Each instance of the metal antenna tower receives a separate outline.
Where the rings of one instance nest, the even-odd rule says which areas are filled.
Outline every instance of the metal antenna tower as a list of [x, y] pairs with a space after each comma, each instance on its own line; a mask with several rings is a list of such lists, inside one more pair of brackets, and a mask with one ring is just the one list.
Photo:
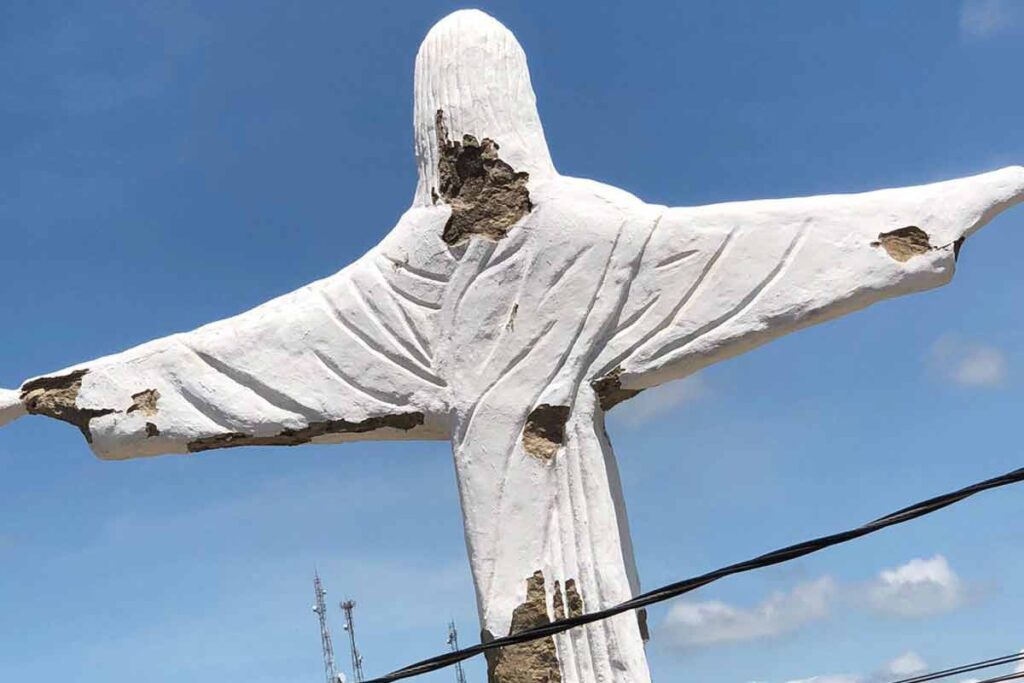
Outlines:
[[316, 602], [312, 609], [318, 615], [320, 627], [326, 683], [337, 683], [338, 679], [334, 659], [333, 646], [327, 620], [327, 612], [325, 600], [326, 592], [323, 587], [321, 580], [317, 572], [315, 572], [314, 584], [315, 598]]
[[[448, 632], [447, 643], [453, 653], [459, 651], [457, 628], [453, 619], [448, 625]], [[456, 683], [466, 683], [466, 680], [461, 661], [455, 663]]]
[[354, 629], [353, 610], [355, 606], [355, 601], [347, 600], [339, 604], [345, 615], [345, 621], [344, 630], [348, 632], [350, 645], [352, 664], [352, 672], [355, 683], [360, 683], [365, 680], [362, 667], [362, 658], [357, 649]]

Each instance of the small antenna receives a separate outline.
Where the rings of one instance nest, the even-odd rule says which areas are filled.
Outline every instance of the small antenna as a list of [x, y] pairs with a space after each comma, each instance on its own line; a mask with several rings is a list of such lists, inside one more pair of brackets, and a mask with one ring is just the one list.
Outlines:
[[353, 610], [356, 605], [355, 601], [349, 600], [340, 603], [340, 608], [345, 612], [345, 621], [344, 630], [348, 632], [350, 644], [353, 676], [355, 683], [362, 683], [364, 676], [362, 666], [362, 658], [358, 651], [355, 638]]
[[[458, 636], [455, 622], [453, 620], [448, 623], [448, 632], [447, 643], [453, 653], [459, 651]], [[466, 680], [461, 661], [455, 663], [456, 683], [466, 683]]]
[[338, 683], [339, 679], [335, 666], [332, 639], [329, 631], [325, 599], [326, 593], [318, 574], [315, 570], [314, 586], [315, 596], [315, 603], [312, 609], [318, 615], [320, 628], [326, 683]]

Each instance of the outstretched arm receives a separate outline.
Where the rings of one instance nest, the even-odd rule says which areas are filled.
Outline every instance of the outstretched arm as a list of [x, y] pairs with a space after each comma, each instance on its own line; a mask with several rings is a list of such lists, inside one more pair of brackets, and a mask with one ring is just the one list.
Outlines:
[[16, 391], [0, 389], [0, 427], [13, 420], [26, 414], [26, 410], [20, 399], [20, 394]]
[[651, 238], [612, 343], [601, 356], [596, 377], [614, 376], [625, 389], [641, 389], [689, 374], [713, 362], [747, 351], [778, 336], [858, 310], [883, 299], [941, 286], [952, 278], [962, 241], [1002, 211], [1024, 200], [1024, 167], [1013, 167], [978, 176], [922, 186], [857, 194], [722, 204], [700, 208], [667, 208]]
[[432, 340], [436, 314], [443, 291], [443, 272], [433, 279], [409, 271], [401, 262], [403, 239], [437, 226], [436, 210], [411, 210], [388, 239], [357, 262], [337, 274], [262, 305], [247, 313], [25, 382], [19, 392], [0, 391], [0, 424], [27, 413], [51, 417], [76, 425], [99, 457], [114, 459], [249, 445], [291, 445], [369, 439], [446, 439], [444, 382], [433, 371]]

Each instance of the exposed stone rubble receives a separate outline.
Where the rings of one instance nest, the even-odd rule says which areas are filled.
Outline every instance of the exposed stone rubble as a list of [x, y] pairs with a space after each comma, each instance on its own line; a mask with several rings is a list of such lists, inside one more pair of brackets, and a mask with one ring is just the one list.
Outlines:
[[598, 396], [600, 406], [602, 410], [607, 411], [624, 401], [634, 397], [639, 394], [641, 390], [622, 389], [620, 376], [622, 372], [621, 368], [616, 368], [605, 376], [595, 380], [590, 384]]
[[442, 199], [451, 206], [451, 215], [446, 224], [442, 236], [448, 245], [456, 245], [474, 235], [496, 240], [504, 238], [511, 227], [532, 209], [527, 185], [529, 173], [517, 172], [499, 157], [499, 145], [488, 137], [478, 141], [473, 135], [465, 134], [461, 142], [449, 140], [443, 112], [439, 109], [436, 114], [436, 131], [439, 156], [438, 164], [439, 186], [434, 192], [434, 200]]
[[92, 435], [88, 424], [93, 418], [117, 412], [113, 409], [80, 408], [77, 404], [78, 395], [81, 389], [82, 378], [88, 373], [88, 369], [81, 369], [62, 376], [40, 378], [26, 382], [21, 389], [21, 399], [29, 414], [42, 415], [63, 421], [76, 426], [83, 434], [87, 442], [92, 442]]
[[[488, 652], [488, 683], [561, 683], [562, 678], [553, 636]], [[510, 635], [550, 623], [546, 603], [544, 574], [538, 570], [527, 581], [527, 600], [513, 611]]]
[[540, 404], [528, 416], [523, 432], [522, 440], [524, 448], [528, 454], [545, 461], [550, 461], [565, 441], [565, 425], [571, 409], [567, 406], [556, 406], [545, 404]]
[[893, 231], [879, 234], [878, 239], [873, 245], [883, 247], [892, 258], [900, 262], [905, 262], [916, 256], [924, 254], [932, 249], [929, 236], [926, 232], [915, 226], [910, 226]]
[[132, 395], [132, 405], [126, 410], [126, 414], [131, 414], [137, 411], [143, 415], [149, 417], [156, 415], [158, 411], [157, 405], [160, 395], [158, 391], [154, 389], [148, 389]]
[[305, 428], [297, 430], [284, 430], [276, 435], [262, 437], [241, 433], [228, 433], [199, 439], [188, 443], [189, 452], [198, 452], [214, 449], [257, 445], [268, 446], [293, 446], [308, 443], [316, 438], [330, 434], [353, 434], [369, 432], [384, 428], [390, 428], [407, 431], [423, 424], [424, 414], [417, 412], [369, 418], [359, 422], [351, 422], [344, 420], [335, 420], [312, 423]]

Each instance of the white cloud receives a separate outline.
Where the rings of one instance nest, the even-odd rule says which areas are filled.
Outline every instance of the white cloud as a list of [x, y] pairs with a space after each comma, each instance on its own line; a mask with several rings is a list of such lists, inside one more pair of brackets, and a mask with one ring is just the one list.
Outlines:
[[989, 345], [964, 340], [954, 335], [945, 335], [934, 343], [931, 350], [931, 362], [933, 367], [945, 379], [961, 386], [972, 387], [994, 387], [1003, 383], [1007, 375], [1007, 362], [1004, 353], [999, 349]]
[[[680, 648], [697, 648], [727, 643], [768, 638], [788, 633], [808, 623], [827, 617], [831, 603], [837, 591], [835, 581], [828, 576], [813, 581], [800, 584], [788, 592], [776, 592], [760, 604], [749, 608], [738, 607], [719, 601], [685, 602], [676, 605], [669, 611], [662, 626], [667, 640]], [[846, 683], [838, 681], [819, 683]]]
[[[859, 674], [830, 674], [788, 681], [785, 683], [888, 683], [894, 679], [905, 678], [921, 674], [927, 671], [927, 664], [918, 654], [912, 651], [908, 651], [884, 664], [879, 670], [869, 675]], [[970, 682], [964, 681], [959, 683], [977, 683], [977, 681]]]
[[927, 669], [927, 665], [923, 659], [916, 653], [912, 651], [908, 651], [888, 662], [883, 668], [881, 673], [888, 678], [904, 678], [924, 673]]
[[893, 569], [883, 570], [867, 588], [868, 605], [876, 612], [903, 617], [922, 617], [948, 612], [965, 604], [966, 591], [962, 581], [949, 565], [945, 557], [937, 555], [929, 559], [916, 559]]
[[633, 427], [642, 425], [673, 410], [681, 405], [698, 399], [707, 395], [707, 386], [699, 375], [695, 375], [646, 390], [617, 408], [612, 414], [613, 418]]
[[973, 348], [963, 357], [953, 373], [953, 378], [960, 384], [968, 386], [992, 386], [1000, 384], [1006, 376], [1006, 363], [1004, 354], [996, 348], [979, 346]]
[[847, 674], [832, 674], [828, 675], [817, 676], [801, 679], [795, 679], [785, 683], [863, 683], [863, 677], [859, 675]]
[[1024, 22], [1024, 13], [1018, 0], [964, 0], [961, 5], [960, 16], [960, 26], [961, 34], [971, 38], [984, 38], [1016, 28]]
[[[953, 570], [943, 555], [925, 559], [913, 559], [899, 566], [881, 570], [875, 579], [864, 583], [840, 584], [829, 576], [797, 584], [791, 590], [774, 592], [758, 604], [751, 606], [734, 605], [720, 600], [684, 601], [672, 606], [660, 626], [660, 635], [670, 648], [684, 651], [740, 642], [762, 640], [781, 636], [830, 617], [833, 606], [868, 610], [877, 614], [906, 618], [921, 618], [949, 612], [966, 604], [971, 592], [968, 585]], [[845, 674], [831, 674], [786, 683], [884, 683], [923, 672], [927, 666], [917, 653], [908, 651], [891, 660], [870, 676]]]

